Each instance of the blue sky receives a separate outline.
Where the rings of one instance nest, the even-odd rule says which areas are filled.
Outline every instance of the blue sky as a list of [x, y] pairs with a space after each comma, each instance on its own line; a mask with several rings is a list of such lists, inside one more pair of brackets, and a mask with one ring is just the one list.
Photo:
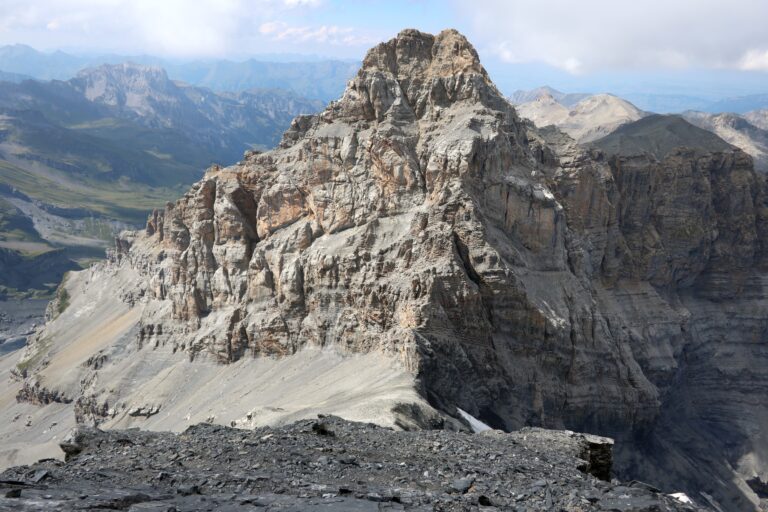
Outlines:
[[642, 2], [622, 0], [443, 0], [0, 0], [0, 44], [24, 43], [39, 49], [91, 53], [149, 54], [180, 58], [220, 57], [241, 59], [260, 54], [290, 53], [361, 59], [367, 48], [409, 26], [433, 33], [448, 27], [457, 28], [473, 42], [494, 79], [508, 87], [528, 88], [546, 83], [569, 91], [632, 90], [651, 92], [660, 88], [666, 92], [719, 96], [730, 92], [737, 94], [768, 92], [768, 0], [646, 0]]

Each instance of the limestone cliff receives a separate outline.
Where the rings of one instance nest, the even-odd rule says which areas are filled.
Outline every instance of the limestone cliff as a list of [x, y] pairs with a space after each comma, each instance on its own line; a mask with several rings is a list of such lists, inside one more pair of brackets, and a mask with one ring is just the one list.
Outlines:
[[[650, 155], [611, 155], [583, 148], [553, 129], [539, 131], [520, 118], [491, 82], [471, 44], [454, 30], [434, 36], [408, 29], [370, 51], [342, 97], [318, 115], [297, 117], [276, 151], [249, 154], [238, 166], [211, 169], [183, 198], [152, 214], [145, 231], [121, 235], [111, 261], [70, 280], [71, 306], [41, 332], [15, 373], [29, 401], [37, 394], [73, 400], [78, 419], [107, 425], [163, 427], [187, 389], [198, 389], [204, 377], [218, 392], [202, 400], [223, 400], [230, 408], [214, 419], [244, 426], [275, 419], [275, 412], [314, 392], [313, 353], [327, 363], [329, 351], [358, 359], [381, 355], [401, 370], [366, 362], [367, 373], [346, 376], [359, 387], [322, 395], [328, 408], [342, 395], [350, 416], [389, 404], [382, 413], [402, 428], [452, 424], [459, 408], [495, 427], [509, 429], [535, 425], [588, 431], [617, 437], [617, 471], [735, 509], [759, 504], [746, 480], [766, 481], [768, 472], [763, 429], [768, 413], [766, 282], [768, 215], [765, 186], [746, 154], [734, 149], [704, 152], [681, 148], [660, 160]], [[272, 402], [257, 413], [237, 408], [231, 397], [252, 394], [254, 372], [271, 376]], [[109, 335], [87, 323], [88, 334], [72, 334], [94, 311], [111, 321]], [[307, 366], [306, 382], [273, 372], [291, 360]], [[369, 385], [379, 403], [353, 394]]]

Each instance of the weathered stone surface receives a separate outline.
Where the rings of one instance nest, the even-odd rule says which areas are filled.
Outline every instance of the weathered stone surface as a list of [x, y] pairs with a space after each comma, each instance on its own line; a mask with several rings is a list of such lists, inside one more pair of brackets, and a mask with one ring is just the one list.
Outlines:
[[70, 455], [66, 463], [51, 460], [12, 469], [0, 474], [0, 510], [157, 510], [376, 511], [394, 510], [430, 511], [502, 510], [507, 511], [551, 510], [694, 511], [695, 507], [687, 506], [655, 489], [637, 482], [625, 485], [603, 481], [585, 473], [580, 455], [586, 443], [580, 434], [540, 430], [512, 434], [476, 435], [443, 431], [398, 432], [360, 423], [351, 423], [333, 417], [299, 422], [288, 426], [245, 431], [206, 424], [193, 426], [180, 434], [139, 432], [135, 430], [106, 432], [82, 427], [75, 434], [77, 452], [65, 445]]
[[[734, 510], [758, 505], [758, 497], [743, 480], [768, 475], [763, 439], [768, 408], [768, 357], [765, 277], [768, 233], [765, 183], [738, 149], [707, 152], [678, 149], [660, 160], [648, 155], [608, 155], [579, 147], [564, 134], [523, 123], [490, 81], [470, 44], [454, 30], [434, 36], [409, 30], [371, 50], [341, 99], [316, 116], [297, 117], [277, 150], [250, 155], [236, 167], [211, 169], [184, 197], [152, 216], [146, 231], [121, 235], [111, 262], [92, 270], [71, 295], [104, 286], [141, 318], [115, 345], [101, 366], [85, 365], [61, 378], [41, 384], [76, 399], [82, 417], [98, 422], [156, 405], [163, 417], [169, 404], [127, 399], [128, 387], [155, 381], [141, 367], [161, 368], [169, 354], [233, 365], [253, 357], [287, 359], [310, 347], [355, 354], [382, 353], [412, 374], [419, 394], [443, 415], [441, 420], [421, 406], [414, 425], [450, 424], [458, 407], [494, 427], [508, 430], [533, 425], [591, 432], [618, 438], [614, 470], [707, 500], [702, 491]], [[28, 347], [28, 361], [49, 349], [46, 335], [75, 318], [72, 306]]]

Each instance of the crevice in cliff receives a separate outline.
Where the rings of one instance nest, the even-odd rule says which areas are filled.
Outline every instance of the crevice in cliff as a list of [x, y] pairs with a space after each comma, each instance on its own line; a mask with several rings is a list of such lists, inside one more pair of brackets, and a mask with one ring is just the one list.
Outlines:
[[478, 287], [482, 287], [484, 284], [480, 275], [475, 270], [470, 261], [468, 248], [455, 231], [452, 234], [455, 248], [465, 271], [470, 280], [475, 283]]
[[763, 482], [759, 477], [755, 477], [746, 481], [748, 485], [759, 498], [764, 499], [768, 499], [768, 482]]
[[[454, 246], [467, 276], [478, 288], [483, 309], [485, 312], [488, 323], [491, 328], [494, 324], [492, 301], [492, 292], [487, 285], [481, 276], [472, 265], [468, 247], [455, 231], [452, 233]], [[489, 335], [488, 338], [493, 349], [496, 349], [492, 336]]]

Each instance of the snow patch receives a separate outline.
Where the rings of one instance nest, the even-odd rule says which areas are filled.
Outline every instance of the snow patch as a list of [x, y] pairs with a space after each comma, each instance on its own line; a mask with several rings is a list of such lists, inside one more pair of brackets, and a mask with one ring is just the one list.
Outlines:
[[677, 501], [684, 504], [693, 504], [693, 502], [685, 493], [680, 492], [676, 493], [673, 493], [668, 495]]
[[474, 417], [465, 411], [457, 407], [457, 409], [462, 418], [468, 422], [470, 426], [474, 433], [477, 433], [489, 430], [492, 430], [492, 428], [483, 422]]

